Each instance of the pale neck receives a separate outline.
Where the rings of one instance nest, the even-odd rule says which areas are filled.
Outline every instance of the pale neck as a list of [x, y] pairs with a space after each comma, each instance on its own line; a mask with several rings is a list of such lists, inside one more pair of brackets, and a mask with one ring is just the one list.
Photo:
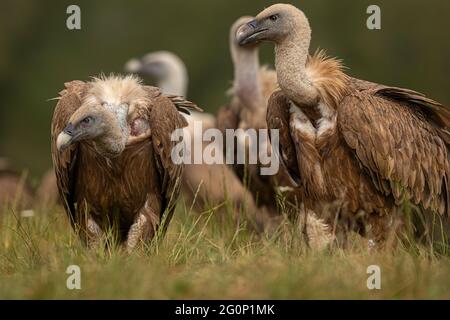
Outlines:
[[167, 94], [177, 95], [185, 97], [187, 92], [187, 73], [185, 69], [180, 67], [179, 68], [171, 67], [168, 73], [163, 77], [158, 80], [158, 87], [161, 88], [164, 93]]
[[308, 29], [307, 32], [295, 33], [275, 45], [275, 64], [277, 73], [277, 77], [279, 85], [289, 99], [298, 105], [307, 106], [315, 106], [318, 102], [318, 93], [308, 76], [306, 72], [306, 64], [309, 52], [310, 36], [310, 32]]
[[234, 90], [235, 94], [239, 99], [243, 106], [252, 109], [258, 109], [262, 101], [262, 92], [259, 75], [259, 61], [258, 52], [256, 49], [250, 50], [242, 50], [242, 49], [233, 56], [234, 68]]
[[128, 108], [118, 108], [110, 120], [108, 127], [107, 125], [104, 133], [95, 139], [96, 148], [100, 153], [105, 154], [114, 154], [116, 155], [120, 153], [124, 150], [129, 137], [129, 130], [127, 120]]

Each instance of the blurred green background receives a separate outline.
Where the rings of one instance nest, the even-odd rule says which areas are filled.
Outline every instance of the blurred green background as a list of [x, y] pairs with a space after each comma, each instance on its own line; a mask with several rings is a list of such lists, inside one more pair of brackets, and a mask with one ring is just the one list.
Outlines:
[[[46, 100], [57, 96], [64, 82], [75, 79], [85, 80], [100, 73], [121, 72], [124, 64], [129, 58], [162, 49], [173, 51], [184, 60], [188, 68], [190, 80], [188, 97], [207, 111], [213, 112], [228, 100], [225, 94], [232, 78], [232, 67], [228, 49], [228, 30], [233, 21], [241, 15], [254, 15], [275, 1], [210, 0], [76, 1], [1, 0], [0, 8], [0, 156], [7, 156], [17, 169], [27, 168], [35, 182], [51, 165], [49, 139], [51, 118], [55, 102]], [[377, 82], [416, 89], [445, 104], [450, 105], [449, 75], [450, 67], [450, 0], [416, 0], [376, 1], [356, 0], [300, 0], [290, 2], [305, 11], [313, 30], [312, 52], [318, 45], [332, 55], [343, 59], [351, 75]], [[366, 29], [366, 8], [371, 4], [380, 5], [382, 12], [382, 29], [373, 31]], [[71, 4], [80, 5], [82, 30], [71, 31], [66, 28], [66, 7]], [[261, 61], [273, 66], [273, 48], [269, 45], [263, 45]]]

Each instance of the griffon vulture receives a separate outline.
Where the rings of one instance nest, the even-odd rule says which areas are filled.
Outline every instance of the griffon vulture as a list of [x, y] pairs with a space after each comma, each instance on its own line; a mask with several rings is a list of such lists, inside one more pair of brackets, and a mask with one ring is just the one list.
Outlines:
[[63, 203], [73, 225], [80, 234], [81, 238], [90, 246], [95, 245], [107, 229], [113, 225], [118, 226], [117, 239], [131, 251], [140, 241], [151, 240], [163, 220], [165, 229], [168, 225], [174, 210], [174, 203], [178, 195], [183, 166], [174, 164], [171, 158], [171, 152], [176, 142], [171, 142], [171, 135], [174, 130], [185, 126], [186, 122], [178, 111], [195, 108], [193, 104], [173, 96], [169, 97], [162, 95], [158, 88], [145, 86], [134, 76], [108, 76], [94, 79], [88, 82], [76, 81], [66, 83], [66, 89], [60, 93], [60, 99], [55, 109], [52, 124], [52, 156], [59, 190]]
[[[246, 206], [245, 211], [252, 213], [252, 219], [258, 229], [263, 229], [265, 212], [261, 212], [256, 206], [251, 194], [243, 185], [240, 180], [226, 164], [186, 164], [182, 180], [182, 192], [188, 204], [194, 203], [195, 208], [199, 211], [203, 211], [209, 207], [226, 209], [226, 202], [233, 206], [235, 219], [237, 218], [242, 206]], [[188, 77], [185, 65], [181, 59], [173, 53], [165, 51], [151, 52], [140, 59], [130, 59], [125, 66], [126, 71], [153, 78], [157, 86], [165, 93], [186, 96], [188, 84]], [[194, 140], [194, 122], [198, 121], [202, 123], [203, 130], [216, 127], [215, 118], [211, 114], [192, 111], [189, 115], [184, 115], [189, 125], [184, 129], [190, 131], [192, 140]]]
[[[234, 78], [233, 85], [229, 92], [232, 97], [231, 103], [219, 109], [217, 120], [219, 129], [223, 132], [227, 129], [241, 129], [245, 130], [252, 129], [267, 129], [266, 117], [268, 100], [273, 92], [278, 88], [276, 72], [265, 66], [260, 66], [257, 46], [240, 47], [235, 34], [239, 27], [251, 21], [253, 17], [244, 16], [236, 20], [230, 28], [229, 43], [234, 70]], [[261, 164], [247, 164], [233, 164], [233, 169], [242, 181], [244, 181], [252, 194], [260, 212], [264, 212], [264, 216], [259, 213], [263, 221], [269, 221], [272, 228], [281, 221], [282, 216], [280, 210], [291, 218], [296, 218], [299, 211], [303, 213], [298, 221], [302, 227], [309, 245], [313, 248], [319, 249], [324, 247], [333, 240], [329, 227], [311, 211], [300, 205], [292, 211], [292, 205], [300, 204], [302, 194], [293, 188], [295, 184], [284, 167], [280, 167], [276, 175], [260, 175]], [[268, 148], [271, 154], [271, 146], [269, 141], [258, 141], [259, 147]], [[278, 208], [279, 200], [282, 202], [282, 208]], [[277, 198], [282, 193], [282, 200]]]
[[280, 129], [280, 142], [281, 158], [292, 176], [303, 189], [305, 204], [312, 208], [316, 204], [338, 204], [339, 208], [328, 221], [342, 221], [337, 226], [345, 225], [347, 221], [352, 221], [351, 228], [374, 241], [382, 243], [401, 226], [401, 207], [406, 199], [421, 207], [429, 214], [431, 209], [447, 219], [450, 213], [449, 204], [449, 137], [450, 113], [449, 109], [415, 91], [373, 83], [356, 79], [346, 75], [340, 62], [319, 52], [312, 56], [308, 55], [311, 36], [311, 31], [308, 20], [302, 11], [291, 5], [276, 4], [259, 13], [256, 18], [240, 28], [237, 34], [239, 43], [244, 46], [254, 45], [262, 41], [275, 42], [275, 62], [278, 81], [281, 91], [274, 92], [269, 102], [267, 120], [269, 128]]

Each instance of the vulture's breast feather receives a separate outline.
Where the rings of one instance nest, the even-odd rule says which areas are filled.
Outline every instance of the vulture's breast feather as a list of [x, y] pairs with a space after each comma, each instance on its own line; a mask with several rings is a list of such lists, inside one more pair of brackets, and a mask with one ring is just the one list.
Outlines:
[[112, 159], [108, 159], [99, 155], [94, 151], [92, 146], [85, 144], [80, 145], [75, 192], [77, 202], [85, 201], [93, 208], [95, 213], [100, 214], [111, 211], [113, 209], [119, 209], [122, 215], [125, 215], [132, 219], [138, 210], [144, 206], [149, 194], [160, 197], [160, 182], [154, 156], [151, 140], [149, 139], [128, 145], [121, 155]]

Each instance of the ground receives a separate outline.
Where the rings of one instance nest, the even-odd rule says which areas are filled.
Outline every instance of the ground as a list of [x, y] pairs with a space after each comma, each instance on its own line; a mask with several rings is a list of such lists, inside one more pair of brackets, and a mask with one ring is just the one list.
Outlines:
[[[433, 299], [450, 298], [450, 286], [448, 280], [450, 269], [450, 256], [436, 254], [429, 248], [417, 244], [399, 245], [396, 249], [368, 251], [366, 240], [355, 237], [348, 249], [335, 248], [315, 253], [306, 247], [300, 234], [294, 226], [286, 225], [278, 235], [267, 237], [254, 234], [243, 224], [238, 225], [216, 212], [209, 210], [199, 214], [180, 204], [165, 238], [139, 250], [130, 255], [119, 248], [88, 250], [82, 245], [70, 227], [62, 208], [35, 210], [35, 216], [18, 218], [19, 214], [6, 207], [0, 215], [0, 299], [226, 299], [409, 299], [422, 298]], [[69, 265], [79, 265], [81, 273], [81, 290], [69, 290], [65, 284], [69, 276], [66, 272]], [[371, 265], [379, 265], [381, 272], [381, 289], [368, 290], [367, 285], [367, 268]]]

